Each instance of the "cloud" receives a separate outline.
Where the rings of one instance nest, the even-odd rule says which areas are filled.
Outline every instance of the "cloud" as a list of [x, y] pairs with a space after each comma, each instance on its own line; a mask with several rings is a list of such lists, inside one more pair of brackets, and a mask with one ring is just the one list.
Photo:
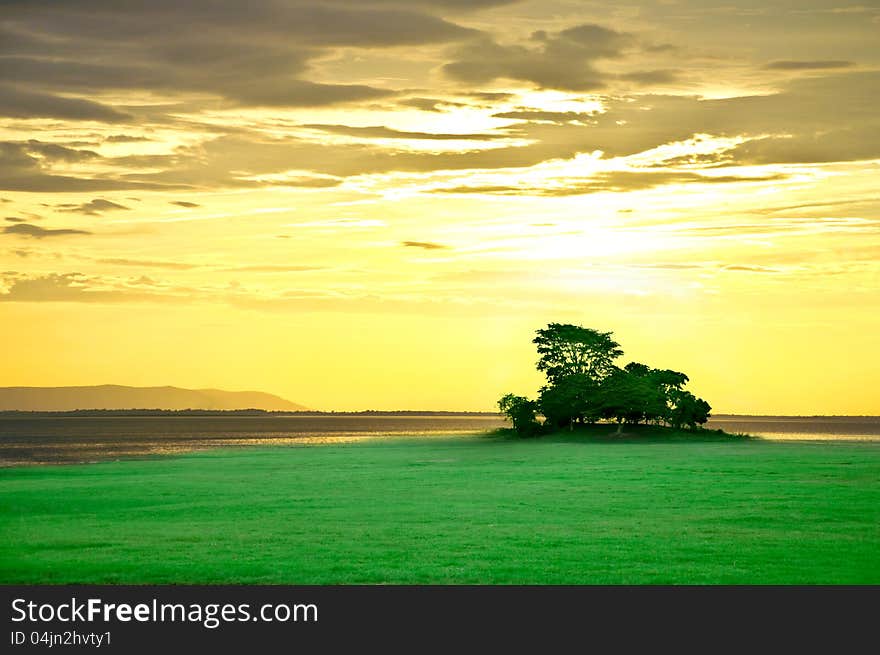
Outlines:
[[466, 11], [471, 10], [476, 10], [504, 5], [513, 4], [521, 0], [342, 0], [339, 4], [345, 4], [364, 5], [368, 4], [383, 5], [393, 5], [406, 7], [415, 5], [422, 6], [429, 8], [452, 9], [462, 10]]
[[740, 162], [751, 164], [792, 163], [819, 163], [852, 160], [866, 160], [880, 157], [880, 146], [876, 140], [880, 135], [880, 126], [865, 126], [845, 127], [822, 132], [793, 136], [769, 137], [750, 141], [739, 146], [731, 152], [732, 158]]
[[180, 298], [170, 293], [163, 293], [146, 285], [147, 279], [134, 280], [128, 285], [112, 283], [78, 273], [67, 273], [28, 277], [17, 274], [6, 274], [7, 291], [0, 294], [0, 302], [129, 302], [160, 301], [164, 302]]
[[410, 131], [402, 131], [382, 126], [354, 127], [343, 125], [306, 124], [301, 127], [333, 134], [365, 138], [405, 139], [420, 140], [490, 140], [504, 138], [510, 136], [505, 134], [479, 133], [464, 133], [460, 134], [450, 133], [434, 133]]
[[130, 115], [99, 103], [81, 98], [61, 96], [56, 94], [25, 90], [14, 85], [0, 84], [0, 116], [23, 119], [40, 118], [47, 118], [86, 121], [98, 121], [108, 123], [115, 123], [132, 119]]
[[173, 181], [162, 183], [150, 181], [142, 181], [121, 177], [77, 177], [51, 173], [51, 167], [55, 162], [76, 163], [94, 159], [98, 157], [96, 153], [68, 148], [63, 146], [31, 140], [26, 142], [0, 142], [0, 189], [11, 191], [36, 192], [77, 192], [100, 191], [123, 189], [167, 189], [180, 188], [180, 184]]
[[188, 270], [198, 268], [198, 265], [178, 262], [143, 260], [136, 260], [121, 258], [103, 258], [94, 260], [96, 263], [120, 266], [126, 266], [182, 270]]
[[743, 265], [728, 265], [723, 267], [723, 270], [730, 271], [752, 272], [757, 273], [777, 273], [781, 272], [777, 269], [759, 266]]
[[457, 107], [464, 107], [468, 104], [454, 101], [435, 98], [416, 97], [401, 100], [397, 103], [402, 106], [412, 107], [423, 111], [439, 113]]
[[15, 223], [24, 223], [28, 220], [27, 219], [19, 217], [11, 216], [7, 216], [4, 220], [8, 222]]
[[[463, 27], [408, 3], [366, 3], [266, 2], [244, 5], [236, 0], [196, 0], [184, 3], [168, 0], [155, 0], [149, 3], [109, 3], [102, 0], [85, 0], [75, 3], [51, 2], [49, 11], [40, 3], [14, 1], [4, 3], [4, 17], [14, 26], [0, 56], [0, 78], [17, 86], [16, 97], [8, 103], [23, 113], [28, 105], [54, 111], [47, 99], [58, 93], [85, 95], [109, 91], [147, 90], [171, 96], [183, 93], [211, 94], [237, 104], [252, 106], [322, 106], [388, 96], [394, 91], [365, 84], [318, 83], [310, 78], [313, 62], [339, 47], [381, 48], [452, 42], [477, 35], [478, 31]], [[67, 113], [79, 112], [98, 120], [119, 121], [124, 115], [113, 108], [73, 101], [61, 105]], [[423, 8], [462, 5], [421, 2]], [[483, 2], [483, 7], [500, 3]]]
[[[38, 178], [24, 187], [22, 177], [44, 163], [18, 143], [13, 158], [0, 159], [0, 169], [13, 167], [12, 175], [0, 175], [0, 188], [72, 190], [107, 190], [123, 186], [223, 188], [271, 186], [335, 186], [345, 177], [374, 173], [504, 169], [534, 166], [545, 161], [569, 159], [581, 153], [603, 152], [606, 158], [631, 156], [669, 143], [686, 142], [699, 133], [745, 140], [720, 151], [657, 161], [654, 165], [715, 167], [747, 164], [843, 161], [880, 158], [880, 120], [875, 109], [880, 103], [880, 73], [866, 71], [791, 80], [773, 94], [713, 99], [685, 96], [651, 94], [603, 97], [604, 112], [557, 112], [525, 107], [494, 115], [520, 121], [498, 133], [500, 137], [517, 137], [518, 143], [497, 148], [436, 152], [411, 152], [373, 143], [331, 143], [291, 138], [274, 138], [252, 133], [219, 136], [192, 147], [179, 148], [174, 154], [106, 159], [102, 163], [144, 170], [108, 180], [78, 180]], [[322, 124], [322, 128], [381, 138], [429, 134], [378, 126], [364, 129]], [[288, 173], [295, 162], [312, 171], [312, 176]]]
[[171, 204], [177, 205], [186, 208], [193, 208], [200, 207], [200, 205], [196, 203], [187, 201], [170, 201], [170, 205]]
[[591, 113], [570, 111], [564, 112], [549, 111], [532, 109], [519, 109], [510, 111], [495, 113], [492, 117], [527, 121], [548, 122], [561, 124], [575, 122], [583, 124], [587, 124], [591, 123], [594, 116], [598, 115], [598, 112]]
[[122, 143], [145, 142], [151, 141], [153, 139], [141, 136], [122, 134], [110, 135], [104, 139], [105, 143]]
[[27, 153], [47, 160], [58, 161], [66, 163], [78, 163], [101, 158], [97, 152], [89, 150], [84, 150], [72, 148], [53, 143], [42, 142], [34, 139], [29, 139], [23, 146]]
[[785, 70], [789, 71], [806, 70], [824, 70], [849, 68], [855, 66], [855, 62], [840, 60], [815, 60], [811, 61], [803, 60], [781, 60], [768, 63], [764, 68], [768, 70]]
[[486, 185], [439, 187], [431, 190], [432, 193], [543, 196], [559, 197], [607, 192], [624, 192], [644, 190], [667, 185], [752, 183], [784, 180], [788, 176], [780, 174], [753, 177], [736, 175], [710, 176], [690, 172], [670, 171], [655, 172], [651, 171], [611, 171], [597, 174], [588, 178], [561, 178], [548, 180], [544, 185]]
[[303, 272], [309, 272], [313, 271], [326, 270], [326, 268], [318, 266], [298, 265], [253, 265], [251, 266], [243, 266], [221, 269], [224, 272], [257, 273], [280, 273]]
[[641, 86], [664, 85], [672, 84], [678, 80], [680, 76], [680, 71], [665, 69], [638, 71], [619, 75], [617, 79], [633, 82]]
[[[606, 157], [623, 157], [647, 151], [664, 144], [686, 141], [699, 133], [723, 137], [745, 137], [745, 142], [728, 150], [724, 155], [728, 164], [800, 163], [863, 160], [880, 157], [880, 116], [875, 109], [880, 103], [880, 71], [863, 71], [789, 80], [776, 93], [708, 99], [692, 96], [648, 94], [604, 98], [605, 111], [600, 114], [575, 114], [548, 112], [535, 108], [500, 113], [495, 116], [524, 120], [517, 127], [519, 136], [539, 144], [530, 148], [533, 152], [541, 147], [549, 151], [552, 143], [555, 158], [568, 158], [578, 153], [603, 152]], [[500, 150], [491, 154], [504, 156], [510, 150]]]
[[581, 91], [592, 91], [603, 88], [607, 82], [605, 76], [594, 68], [594, 63], [600, 59], [621, 57], [626, 48], [634, 44], [634, 35], [619, 32], [594, 24], [583, 24], [550, 34], [545, 31], [532, 32], [528, 45], [502, 45], [487, 37], [462, 46], [454, 55], [455, 60], [443, 66], [444, 73], [453, 78], [467, 83], [487, 83], [501, 78], [531, 82], [540, 87]]
[[444, 245], [431, 242], [409, 241], [404, 241], [400, 244], [405, 247], [413, 247], [428, 250], [447, 249], [449, 246]]
[[7, 226], [3, 229], [3, 233], [17, 235], [26, 236], [40, 239], [48, 237], [53, 237], [73, 235], [88, 235], [93, 233], [84, 230], [72, 229], [50, 229], [25, 223], [18, 223], [13, 225]]
[[78, 205], [59, 205], [62, 211], [69, 212], [81, 213], [89, 215], [96, 215], [108, 211], [130, 210], [130, 208], [114, 202], [98, 198]]

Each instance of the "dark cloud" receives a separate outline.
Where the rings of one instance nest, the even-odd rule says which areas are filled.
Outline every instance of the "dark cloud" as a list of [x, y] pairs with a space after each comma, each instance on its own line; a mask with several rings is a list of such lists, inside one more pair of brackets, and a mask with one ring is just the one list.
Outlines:
[[177, 262], [146, 260], [136, 260], [121, 258], [104, 258], [93, 260], [97, 263], [119, 266], [125, 266], [181, 270], [188, 270], [198, 268], [198, 265]]
[[402, 100], [398, 102], [399, 105], [416, 108], [422, 111], [433, 112], [442, 112], [455, 107], [464, 107], [468, 104], [435, 98], [415, 97]]
[[668, 185], [695, 184], [720, 184], [765, 182], [783, 180], [788, 177], [782, 174], [759, 177], [753, 177], [729, 175], [723, 176], [707, 176], [689, 172], [669, 171], [656, 172], [650, 171], [613, 171], [598, 174], [589, 178], [568, 178], [552, 181], [543, 186], [507, 185], [489, 185], [461, 186], [433, 189], [432, 193], [550, 196], [560, 196], [583, 195], [604, 192], [622, 192], [642, 190]]
[[360, 84], [323, 84], [310, 80], [311, 62], [338, 47], [376, 48], [442, 43], [473, 37], [477, 32], [421, 10], [409, 3], [358, 3], [272, 2], [243, 4], [235, 0], [154, 1], [149, 3], [113, 3], [102, 0], [83, 0], [79, 2], [4, 2], [4, 14], [13, 37], [4, 43], [0, 66], [0, 79], [17, 84], [15, 97], [7, 101], [10, 111], [26, 112], [28, 107], [46, 106], [48, 111], [86, 114], [97, 120], [119, 120], [124, 116], [115, 109], [73, 100], [53, 110], [47, 99], [60, 92], [84, 95], [111, 90], [147, 90], [171, 95], [185, 92], [208, 93], [238, 104], [261, 106], [319, 106], [389, 96], [393, 91]]
[[19, 217], [11, 216], [7, 216], [4, 220], [11, 223], [23, 223], [27, 221], [27, 219]]
[[263, 185], [268, 186], [300, 188], [310, 188], [319, 189], [336, 187], [342, 183], [342, 179], [334, 177], [324, 176], [297, 176], [273, 181], [259, 181], [251, 183], [244, 181], [240, 181], [237, 185], [247, 185], [251, 184], [257, 186]]
[[666, 84], [670, 84], [679, 80], [680, 76], [680, 71], [665, 69], [658, 70], [638, 71], [619, 75], [618, 79], [635, 83], [642, 86], [646, 86]]
[[606, 76], [594, 68], [594, 63], [600, 59], [621, 57], [625, 49], [636, 43], [632, 34], [618, 32], [595, 24], [584, 24], [553, 33], [538, 31], [531, 34], [529, 45], [502, 45], [489, 38], [480, 39], [462, 46], [455, 54], [455, 60], [443, 66], [443, 70], [452, 78], [470, 83], [487, 83], [500, 78], [532, 82], [540, 87], [582, 91], [592, 91], [603, 88], [606, 83]]
[[493, 114], [494, 117], [500, 118], [529, 121], [559, 123], [568, 123], [575, 122], [583, 124], [589, 124], [595, 122], [591, 119], [598, 114], [598, 112], [593, 113], [568, 111], [569, 112], [559, 112], [529, 109], [518, 109], [515, 110]]
[[179, 188], [181, 185], [172, 181], [161, 183], [128, 179], [119, 176], [98, 178], [77, 177], [55, 174], [50, 172], [53, 162], [73, 163], [95, 158], [95, 152], [76, 150], [53, 144], [48, 144], [36, 141], [26, 142], [0, 142], [0, 189], [12, 191], [35, 192], [76, 192], [103, 191], [121, 189], [166, 189]]
[[98, 198], [78, 205], [60, 205], [61, 211], [80, 213], [91, 215], [96, 215], [108, 211], [130, 210], [130, 208], [114, 202]]
[[759, 266], [745, 265], [728, 265], [723, 267], [723, 270], [730, 271], [752, 272], [757, 273], [777, 273], [781, 272], [777, 269]]
[[104, 141], [107, 143], [120, 143], [143, 142], [148, 142], [152, 140], [147, 137], [123, 134], [118, 134], [109, 136]]
[[244, 104], [260, 106], [291, 106], [314, 107], [380, 98], [393, 95], [393, 91], [357, 84], [322, 84], [300, 80], [292, 80], [278, 84], [262, 85], [250, 84], [244, 85], [237, 90], [235, 98]]
[[866, 160], [880, 157], [880, 144], [877, 140], [880, 136], [880, 123], [874, 125], [849, 128], [833, 129], [826, 132], [821, 132], [798, 135], [796, 139], [789, 136], [761, 138], [743, 144], [731, 151], [731, 159], [750, 164], [791, 163], [820, 163], [847, 160]]
[[343, 125], [307, 124], [300, 126], [308, 129], [317, 130], [328, 133], [349, 136], [369, 138], [404, 139], [427, 140], [490, 140], [504, 138], [509, 135], [488, 133], [466, 134], [433, 133], [406, 131], [401, 131], [382, 126], [354, 127]]
[[865, 71], [791, 80], [776, 93], [715, 99], [657, 94], [605, 98], [606, 110], [603, 114], [572, 116], [545, 112], [524, 110], [499, 114], [503, 117], [529, 120], [518, 125], [520, 136], [546, 146], [555, 144], [556, 158], [566, 158], [578, 153], [601, 151], [607, 156], [629, 156], [668, 143], [688, 140], [698, 133], [726, 137], [747, 137], [752, 139], [717, 156], [730, 164], [827, 162], [872, 159], [880, 157], [880, 116], [875, 109], [880, 103], [880, 72]]
[[76, 229], [50, 229], [26, 223], [18, 223], [4, 228], [2, 233], [32, 237], [39, 239], [50, 237], [55, 237], [73, 235], [88, 235], [92, 232]]
[[25, 90], [14, 85], [0, 84], [0, 116], [23, 119], [38, 118], [46, 118], [113, 123], [125, 121], [131, 119], [130, 115], [99, 103], [81, 98], [67, 97], [49, 93]]
[[38, 157], [57, 162], [72, 163], [78, 163], [96, 159], [101, 157], [96, 151], [76, 149], [53, 143], [42, 142], [37, 140], [31, 139], [26, 142], [23, 146], [27, 153]]
[[186, 208], [193, 208], [200, 207], [200, 205], [196, 203], [187, 201], [170, 201], [170, 205], [171, 204], [177, 205]]
[[494, 103], [507, 101], [515, 98], [514, 94], [505, 92], [498, 92], [472, 91], [461, 94], [466, 97], [471, 98], [487, 103]]
[[412, 247], [424, 249], [428, 250], [447, 249], [448, 246], [431, 242], [409, 241], [404, 241], [400, 244], [405, 247]]
[[[0, 293], [0, 302], [119, 302], [168, 301], [180, 298], [172, 293], [163, 292], [147, 285], [148, 279], [134, 280], [128, 285], [113, 284], [117, 288], [107, 288], [107, 282], [78, 273], [71, 273], [57, 274], [29, 277], [13, 274], [5, 276], [9, 289], [4, 293]], [[101, 284], [102, 288], [95, 289], [96, 282]]]
[[819, 70], [840, 69], [849, 68], [855, 66], [855, 62], [840, 60], [816, 60], [812, 61], [798, 60], [780, 60], [768, 63], [765, 68], [769, 70], [787, 70], [791, 71], [806, 70]]
[[393, 5], [406, 7], [415, 5], [430, 8], [448, 9], [469, 10], [475, 10], [516, 3], [521, 0], [342, 0], [342, 3], [346, 3], [363, 6], [371, 4], [376, 5]]
[[[283, 173], [300, 161], [316, 174], [329, 175], [338, 178], [313, 178], [311, 183], [320, 186], [336, 185], [346, 176], [396, 171], [409, 172], [427, 172], [440, 169], [460, 170], [467, 169], [528, 166], [559, 156], [559, 143], [539, 143], [531, 146], [435, 153], [392, 150], [371, 144], [332, 144], [290, 140], [253, 140], [231, 136], [208, 141], [191, 157], [175, 159], [173, 167], [161, 172], [129, 176], [128, 179], [151, 183], [184, 184], [192, 186], [253, 186], [270, 184], [243, 180], [244, 176], [257, 177]], [[310, 180], [303, 178], [274, 183], [288, 185], [307, 184]]]
[[[306, 70], [306, 53], [287, 53], [282, 49], [249, 57], [243, 46], [188, 43], [167, 53], [163, 62], [162, 52], [153, 53], [152, 61], [145, 52], [143, 61], [136, 63], [89, 63], [76, 61], [39, 59], [31, 57], [0, 57], [0, 77], [20, 82], [35, 81], [59, 90], [78, 93], [111, 90], [151, 90], [172, 94], [184, 92], [209, 92], [240, 104], [259, 106], [319, 106], [389, 96], [393, 91], [356, 84], [323, 84], [297, 78]], [[196, 65], [192, 59], [203, 57], [208, 61]]]
[[504, 92], [472, 91], [464, 91], [456, 94], [456, 97], [467, 100], [466, 102], [447, 98], [413, 97], [400, 100], [396, 104], [406, 107], [412, 107], [424, 111], [438, 113], [448, 111], [455, 108], [472, 107], [489, 107], [497, 103], [513, 99], [515, 94]]
[[[529, 167], [548, 160], [568, 159], [580, 153], [602, 152], [607, 157], [623, 157], [651, 150], [663, 144], [691, 139], [696, 134], [749, 138], [748, 142], [713, 153], [705, 153], [661, 162], [662, 166], [714, 167], [740, 164], [854, 160], [880, 158], [880, 119], [875, 109], [880, 103], [880, 73], [862, 72], [792, 80], [774, 94], [715, 99], [655, 94], [604, 98], [605, 112], [548, 112], [528, 107], [495, 115], [520, 121], [499, 134], [517, 137], [523, 143], [494, 149], [447, 152], [417, 152], [397, 150], [368, 143], [330, 144], [298, 139], [271, 139], [251, 132], [218, 137], [191, 148], [181, 148], [171, 155], [107, 159], [119, 166], [150, 169], [115, 180], [130, 185], [171, 185], [206, 188], [264, 186], [282, 184], [289, 186], [333, 186], [346, 177], [359, 174]], [[289, 179], [267, 177], [285, 173], [293, 168], [308, 168], [315, 176]], [[37, 166], [38, 162], [27, 159], [27, 152], [13, 152], [19, 166]], [[391, 128], [370, 128], [374, 136], [395, 134]], [[0, 160], [0, 168], [10, 169], [9, 159]], [[0, 175], [0, 189], [11, 178]], [[95, 186], [96, 179], [80, 183]]]

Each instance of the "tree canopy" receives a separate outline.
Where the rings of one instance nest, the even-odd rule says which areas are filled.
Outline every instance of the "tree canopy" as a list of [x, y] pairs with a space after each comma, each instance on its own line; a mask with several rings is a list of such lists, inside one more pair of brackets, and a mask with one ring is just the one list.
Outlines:
[[533, 341], [536, 345], [539, 357], [536, 369], [545, 373], [549, 382], [554, 383], [566, 376], [578, 374], [597, 381], [603, 378], [611, 372], [614, 360], [623, 354], [618, 343], [611, 338], [611, 332], [604, 332], [569, 324], [550, 323], [545, 329], [539, 329]]
[[614, 362], [624, 354], [622, 348], [612, 337], [612, 333], [570, 324], [551, 323], [545, 329], [539, 329], [534, 340], [538, 354], [537, 369], [546, 375], [546, 384], [540, 389], [537, 401], [512, 394], [505, 395], [498, 403], [502, 411], [512, 422], [516, 432], [523, 435], [539, 432], [538, 414], [543, 415], [545, 431], [601, 421], [613, 421], [619, 425], [645, 423], [682, 428], [696, 429], [708, 420], [712, 406], [683, 388], [689, 381], [687, 374], [669, 369], [656, 369], [640, 362], [631, 362], [620, 368]]

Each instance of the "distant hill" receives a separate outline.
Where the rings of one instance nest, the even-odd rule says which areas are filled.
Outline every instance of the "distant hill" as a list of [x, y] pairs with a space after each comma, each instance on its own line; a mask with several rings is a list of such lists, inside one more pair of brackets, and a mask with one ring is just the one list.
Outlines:
[[82, 409], [195, 409], [216, 410], [253, 409], [292, 411], [308, 409], [273, 394], [253, 391], [232, 392], [214, 389], [186, 389], [169, 386], [159, 387], [135, 387], [116, 385], [48, 387], [0, 387], [0, 410], [63, 411]]

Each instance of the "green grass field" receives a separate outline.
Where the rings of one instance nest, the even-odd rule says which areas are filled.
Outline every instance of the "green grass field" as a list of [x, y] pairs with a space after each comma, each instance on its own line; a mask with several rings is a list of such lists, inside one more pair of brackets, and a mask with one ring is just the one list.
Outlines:
[[159, 459], [0, 470], [0, 583], [454, 583], [596, 584], [601, 583], [880, 583], [880, 446], [873, 444], [778, 443], [749, 440], [615, 442], [596, 440], [572, 434], [523, 441], [483, 436], [384, 439], [365, 443], [214, 451]]

